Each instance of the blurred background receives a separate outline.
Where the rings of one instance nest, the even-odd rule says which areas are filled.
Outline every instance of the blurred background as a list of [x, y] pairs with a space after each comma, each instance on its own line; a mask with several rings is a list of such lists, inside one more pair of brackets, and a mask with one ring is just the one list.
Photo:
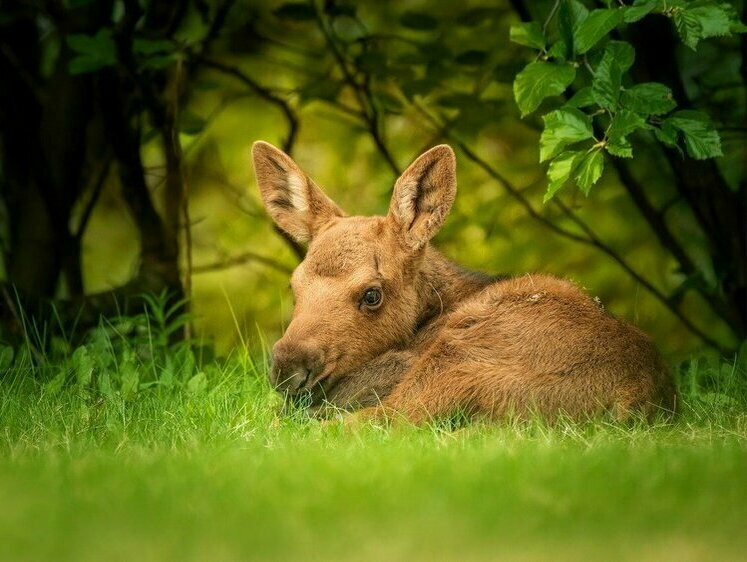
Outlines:
[[[663, 149], [646, 131], [634, 135], [635, 158], [609, 162], [601, 182], [588, 197], [570, 185], [547, 205], [542, 202], [547, 183], [537, 144], [543, 123], [537, 115], [521, 119], [513, 98], [512, 80], [536, 53], [509, 40], [509, 25], [524, 20], [545, 21], [556, 1], [464, 2], [415, 1], [317, 4], [235, 0], [54, 0], [0, 2], [0, 221], [1, 339], [18, 338], [20, 322], [54, 318], [53, 329], [80, 331], [100, 317], [117, 315], [145, 292], [167, 291], [176, 301], [186, 297], [193, 320], [188, 333], [224, 354], [242, 344], [254, 349], [278, 336], [293, 307], [287, 280], [304, 250], [275, 230], [262, 208], [249, 156], [251, 143], [260, 138], [284, 149], [349, 214], [385, 214], [395, 177], [422, 151], [438, 143], [449, 142], [457, 151], [459, 188], [455, 207], [434, 245], [465, 266], [493, 273], [547, 272], [573, 279], [612, 311], [648, 332], [673, 362], [700, 351], [735, 349], [745, 336], [745, 36], [711, 38], [693, 51], [680, 43], [667, 17], [653, 15], [623, 31], [637, 51], [632, 74], [644, 82], [649, 76], [670, 86], [679, 105], [707, 111], [720, 132], [724, 157], [698, 162]], [[555, 97], [542, 106], [555, 107], [563, 100]]]

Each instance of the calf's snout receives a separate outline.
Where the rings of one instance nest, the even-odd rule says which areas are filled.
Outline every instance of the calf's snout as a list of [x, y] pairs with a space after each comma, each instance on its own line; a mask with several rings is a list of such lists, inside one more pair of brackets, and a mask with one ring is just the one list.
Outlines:
[[306, 384], [311, 382], [323, 367], [323, 354], [319, 348], [307, 343], [293, 343], [281, 340], [273, 347], [272, 358], [272, 367], [270, 371], [270, 381], [278, 391], [294, 394], [302, 390]]

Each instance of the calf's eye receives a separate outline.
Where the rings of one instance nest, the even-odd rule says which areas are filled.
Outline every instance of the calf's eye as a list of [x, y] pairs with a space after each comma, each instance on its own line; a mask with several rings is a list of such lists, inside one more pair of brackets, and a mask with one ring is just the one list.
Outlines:
[[368, 288], [364, 293], [361, 300], [361, 304], [366, 307], [372, 309], [378, 308], [382, 301], [382, 294], [380, 289], [376, 288]]

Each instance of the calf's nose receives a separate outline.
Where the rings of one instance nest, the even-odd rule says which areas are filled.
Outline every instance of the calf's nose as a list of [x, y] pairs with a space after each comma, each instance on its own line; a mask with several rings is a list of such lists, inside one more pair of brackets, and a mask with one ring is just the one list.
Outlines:
[[281, 340], [274, 346], [272, 356], [272, 367], [270, 373], [270, 381], [278, 391], [296, 394], [321, 371], [323, 364], [321, 351], [309, 344], [291, 344]]

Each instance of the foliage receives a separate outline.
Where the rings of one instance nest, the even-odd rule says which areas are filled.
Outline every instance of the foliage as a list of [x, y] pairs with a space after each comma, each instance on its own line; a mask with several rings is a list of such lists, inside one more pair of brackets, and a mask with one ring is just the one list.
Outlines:
[[[393, 179], [418, 152], [439, 142], [448, 142], [458, 151], [460, 196], [436, 244], [465, 265], [498, 273], [548, 272], [576, 279], [619, 314], [635, 320], [668, 352], [683, 357], [700, 344], [731, 352], [745, 336], [745, 261], [738, 232], [744, 216], [744, 85], [734, 9], [725, 3], [639, 2], [632, 4], [561, 1], [396, 4], [329, 1], [251, 3], [245, 0], [90, 2], [84, 0], [59, 6], [11, 2], [0, 20], [4, 35], [0, 64], [6, 85], [0, 104], [3, 165], [0, 169], [1, 237], [0, 289], [19, 294], [40, 330], [55, 305], [63, 327], [97, 328], [99, 314], [114, 319], [120, 313], [111, 305], [143, 292], [167, 290], [175, 302], [187, 297], [195, 325], [185, 329], [217, 338], [221, 352], [245, 340], [256, 324], [275, 336], [288, 274], [305, 250], [273, 230], [258, 201], [245, 146], [262, 137], [289, 151], [351, 214], [384, 212]], [[6, 298], [0, 299], [0, 337], [17, 338], [20, 321]], [[606, 187], [583, 201], [561, 187], [571, 180], [587, 193], [601, 181]], [[537, 147], [548, 167], [549, 187], [537, 162]], [[724, 157], [694, 160], [721, 151]], [[647, 34], [661, 42], [652, 50]]]
[[[630, 6], [609, 4], [614, 7], [589, 10], [579, 0], [562, 0], [541, 27], [538, 22], [519, 23], [511, 27], [511, 40], [538, 50], [537, 61], [529, 63], [514, 80], [514, 96], [523, 116], [533, 113], [546, 98], [558, 96], [568, 91], [573, 94], [564, 106], [544, 115], [544, 128], [540, 143], [540, 161], [552, 160], [548, 172], [549, 183], [545, 197], [547, 203], [571, 178], [586, 195], [602, 175], [606, 153], [613, 157], [633, 158], [633, 151], [629, 136], [637, 132], [650, 132], [666, 147], [677, 148], [683, 145], [691, 158], [702, 159], [723, 156], [720, 137], [709, 117], [703, 112], [691, 110], [674, 111], [677, 105], [670, 88], [659, 82], [634, 83], [629, 72], [635, 61], [635, 49], [630, 43], [613, 39], [624, 28], [654, 14], [662, 14], [672, 19], [682, 41], [694, 50], [701, 39], [742, 33], [747, 29], [739, 20], [733, 7], [725, 3], [652, 0], [637, 0]], [[560, 152], [571, 144], [574, 149]]]

